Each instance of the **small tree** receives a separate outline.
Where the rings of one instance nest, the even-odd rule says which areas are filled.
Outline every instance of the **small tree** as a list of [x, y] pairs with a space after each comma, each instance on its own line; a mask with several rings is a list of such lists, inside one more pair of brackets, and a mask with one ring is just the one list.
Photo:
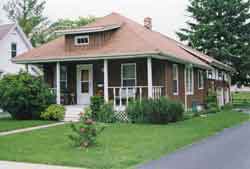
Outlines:
[[0, 81], [0, 107], [5, 111], [9, 112], [14, 119], [40, 119], [41, 112], [45, 110], [49, 105], [54, 103], [55, 97], [51, 92], [47, 85], [43, 82], [42, 78], [33, 76], [29, 74], [24, 72], [20, 72], [19, 74], [15, 75], [5, 75]]
[[96, 140], [98, 135], [104, 130], [104, 126], [99, 124], [99, 125], [94, 121], [93, 121], [91, 117], [92, 117], [91, 113], [92, 113], [90, 108], [87, 108], [86, 107], [84, 115], [82, 112], [81, 115], [80, 124], [76, 124], [72, 123], [71, 126], [72, 129], [74, 133], [70, 135], [69, 136], [70, 140], [74, 143], [75, 146], [83, 148], [86, 148], [95, 144], [96, 144]]

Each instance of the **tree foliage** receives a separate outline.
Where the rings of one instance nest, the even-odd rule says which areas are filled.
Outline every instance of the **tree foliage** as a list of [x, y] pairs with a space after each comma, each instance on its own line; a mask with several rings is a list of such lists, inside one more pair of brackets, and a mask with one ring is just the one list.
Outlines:
[[8, 18], [14, 22], [17, 22], [22, 28], [24, 32], [30, 39], [33, 45], [36, 46], [40, 43], [38, 41], [38, 37], [40, 34], [49, 23], [47, 17], [43, 16], [43, 12], [45, 8], [45, 1], [33, 0], [10, 0], [4, 5], [3, 9], [7, 12]]
[[250, 81], [249, 77], [250, 73], [250, 21], [249, 23], [250, 15], [250, 0], [190, 0], [190, 4], [187, 9], [187, 10], [190, 15], [191, 19], [187, 22], [188, 28], [184, 28], [180, 30], [177, 34], [180, 38], [180, 40], [188, 42], [189, 45], [223, 62], [232, 66], [236, 69], [237, 73], [234, 74], [233, 79], [233, 83], [238, 82], [242, 84], [248, 84]]
[[92, 16], [86, 17], [78, 17], [80, 18], [74, 20], [72, 19], [60, 19], [54, 22], [50, 22], [48, 18], [44, 16], [43, 12], [44, 12], [46, 2], [43, 0], [42, 1], [38, 0], [10, 0], [4, 5], [3, 9], [7, 12], [8, 18], [14, 22], [17, 22], [22, 28], [24, 32], [31, 41], [34, 46], [39, 46], [52, 40], [58, 37], [58, 35], [54, 32], [56, 31], [64, 29], [73, 28], [77, 28], [81, 26], [83, 26], [94, 21], [95, 21], [96, 18]]
[[93, 16], [89, 16], [87, 17], [80, 17], [77, 19], [59, 19], [51, 24], [43, 34], [42, 38], [44, 39], [43, 43], [45, 43], [52, 40], [56, 39], [59, 35], [60, 34], [56, 34], [56, 31], [64, 30], [65, 29], [69, 29], [78, 28], [82, 26], [84, 26], [90, 23], [95, 21], [96, 19], [97, 18]]

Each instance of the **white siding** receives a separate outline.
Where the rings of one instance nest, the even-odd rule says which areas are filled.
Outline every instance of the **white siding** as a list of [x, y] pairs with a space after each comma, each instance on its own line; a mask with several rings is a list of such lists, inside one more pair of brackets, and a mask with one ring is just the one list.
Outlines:
[[16, 43], [17, 45], [17, 55], [19, 55], [29, 50], [29, 48], [26, 44], [24, 40], [18, 31], [17, 32], [17, 29], [14, 30], [2, 39], [2, 41], [0, 41], [0, 69], [4, 71], [4, 75], [6, 73], [17, 73], [21, 70], [19, 69], [25, 69], [25, 66], [23, 65], [18, 65], [11, 62], [11, 43]]

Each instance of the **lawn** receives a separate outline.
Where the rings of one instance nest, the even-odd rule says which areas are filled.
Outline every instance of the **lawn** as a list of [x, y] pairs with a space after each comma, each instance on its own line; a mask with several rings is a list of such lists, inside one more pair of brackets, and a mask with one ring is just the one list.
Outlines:
[[173, 124], [165, 125], [144, 125], [122, 124], [113, 124], [108, 126], [98, 139], [98, 145], [86, 150], [73, 147], [68, 137], [71, 132], [69, 125], [60, 126], [26, 133], [6, 136], [0, 138], [0, 160], [21, 161], [27, 162], [42, 163], [60, 165], [83, 167], [94, 169], [121, 169], [132, 168], [136, 165], [150, 160], [159, 158], [163, 155], [173, 152], [177, 149], [212, 135], [221, 130], [240, 123], [249, 119], [249, 115], [229, 111], [225, 111], [206, 117], [199, 117]]
[[26, 128], [28, 127], [32, 127], [36, 126], [49, 124], [54, 123], [50, 121], [34, 120], [13, 120], [10, 118], [0, 118], [0, 132], [13, 130], [18, 129]]
[[236, 92], [232, 94], [233, 101], [233, 105], [237, 107], [250, 107], [250, 92]]

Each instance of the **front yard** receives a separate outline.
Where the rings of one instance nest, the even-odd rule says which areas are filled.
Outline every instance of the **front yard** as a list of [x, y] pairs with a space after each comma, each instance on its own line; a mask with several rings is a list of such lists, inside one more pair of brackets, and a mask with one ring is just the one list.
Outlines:
[[10, 118], [0, 118], [0, 132], [9, 131], [13, 130], [26, 128], [49, 124], [54, 123], [50, 121], [34, 120], [14, 120]]
[[249, 119], [249, 115], [229, 111], [225, 111], [216, 114], [212, 114], [207, 117], [200, 117], [168, 125], [144, 125], [122, 124], [112, 124], [108, 126], [98, 139], [98, 145], [86, 150], [72, 147], [71, 143], [67, 136], [71, 133], [70, 125], [59, 126], [42, 130], [6, 136], [0, 138], [0, 160], [21, 161], [25, 162], [42, 163], [60, 165], [84, 167], [92, 169], [122, 169], [131, 168], [136, 165], [150, 160], [159, 158], [163, 155], [173, 152], [177, 149], [212, 135], [221, 130], [240, 123]]

